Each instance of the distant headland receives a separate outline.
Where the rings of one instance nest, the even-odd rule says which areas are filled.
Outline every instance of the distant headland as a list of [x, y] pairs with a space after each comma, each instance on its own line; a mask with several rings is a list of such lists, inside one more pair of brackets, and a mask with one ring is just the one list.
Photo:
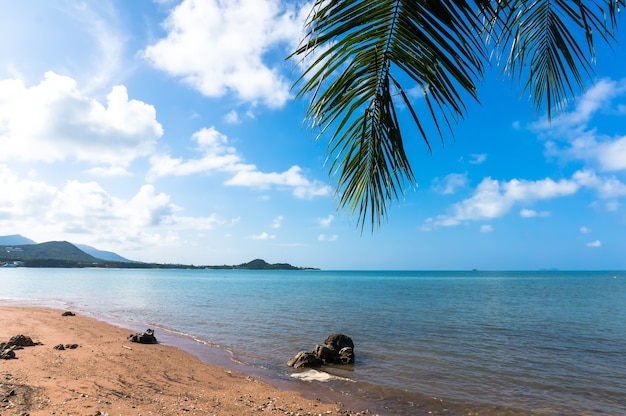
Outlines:
[[0, 236], [0, 267], [30, 267], [53, 268], [93, 268], [158, 269], [217, 269], [224, 270], [228, 269], [243, 270], [320, 270], [312, 267], [297, 267], [287, 263], [277, 263], [271, 264], [261, 259], [255, 259], [249, 262], [236, 265], [197, 265], [148, 263], [129, 260], [112, 252], [102, 251], [89, 246], [75, 244], [65, 241], [52, 241], [39, 244], [21, 235], [11, 235], [7, 236]]

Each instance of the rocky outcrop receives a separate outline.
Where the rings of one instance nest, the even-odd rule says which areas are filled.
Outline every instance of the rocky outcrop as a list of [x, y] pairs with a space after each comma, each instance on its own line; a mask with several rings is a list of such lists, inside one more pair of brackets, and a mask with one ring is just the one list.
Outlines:
[[31, 346], [40, 345], [40, 343], [35, 343], [30, 337], [20, 334], [12, 337], [8, 342], [4, 342], [0, 343], [0, 359], [12, 359], [16, 358], [15, 351], [23, 348], [24, 347]]
[[53, 348], [57, 350], [75, 349], [79, 347], [79, 345], [77, 344], [59, 344], [53, 347]]
[[332, 334], [326, 338], [324, 345], [316, 344], [312, 352], [301, 351], [288, 361], [286, 365], [296, 368], [315, 367], [319, 367], [325, 364], [354, 364], [355, 360], [354, 349], [354, 344], [351, 338], [342, 334]]
[[315, 353], [311, 352], [302, 351], [297, 354], [292, 359], [288, 361], [287, 365], [296, 368], [314, 367], [318, 367], [323, 366], [324, 362], [321, 358], [317, 357]]
[[19, 347], [32, 346], [38, 345], [29, 337], [24, 335], [19, 334], [21, 335], [16, 335], [12, 337], [11, 338], [8, 342], [8, 344]]
[[132, 342], [140, 343], [145, 344], [154, 344], [159, 343], [154, 335], [154, 331], [151, 329], [147, 329], [145, 332], [132, 334], [128, 336], [128, 340]]

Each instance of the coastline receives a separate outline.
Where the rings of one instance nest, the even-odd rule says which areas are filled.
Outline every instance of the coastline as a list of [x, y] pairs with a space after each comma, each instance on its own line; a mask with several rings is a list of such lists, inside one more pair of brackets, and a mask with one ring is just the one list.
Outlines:
[[[194, 355], [174, 346], [162, 344], [137, 344], [126, 339], [133, 331], [79, 314], [75, 316], [62, 316], [63, 310], [38, 307], [0, 306], [3, 324], [0, 329], [0, 342], [6, 342], [15, 335], [25, 335], [41, 345], [29, 346], [15, 351], [16, 359], [0, 360], [0, 401], [1, 414], [39, 416], [55, 414], [110, 415], [145, 415], [149, 414], [170, 415], [245, 415], [249, 414], [314, 415], [356, 415], [370, 413], [366, 411], [355, 412], [345, 409], [340, 402], [328, 402], [327, 398], [311, 397], [303, 392], [279, 388], [260, 378], [204, 362]], [[78, 348], [59, 350], [52, 348], [59, 344], [78, 344]], [[159, 331], [154, 334], [159, 339]]]

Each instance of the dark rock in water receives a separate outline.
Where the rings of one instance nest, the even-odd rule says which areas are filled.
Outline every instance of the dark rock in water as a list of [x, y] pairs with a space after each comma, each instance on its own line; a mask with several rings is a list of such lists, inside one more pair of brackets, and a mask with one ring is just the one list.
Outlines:
[[318, 358], [322, 360], [326, 363], [339, 363], [341, 362], [339, 354], [336, 350], [332, 349], [325, 345], [316, 344], [313, 350], [313, 352]]
[[345, 335], [341, 334], [333, 334], [328, 336], [325, 341], [325, 345], [332, 349], [339, 352], [342, 348], [347, 347], [354, 349], [354, 344], [351, 338]]
[[154, 344], [158, 342], [155, 336], [154, 335], [154, 331], [151, 329], [147, 329], [145, 332], [132, 334], [128, 336], [128, 340], [132, 342], [147, 344]]
[[38, 344], [34, 343], [30, 337], [23, 335], [19, 334], [21, 335], [16, 335], [11, 338], [8, 342], [9, 346], [10, 345], [21, 347], [28, 346], [34, 346]]
[[288, 361], [287, 365], [296, 368], [315, 367], [319, 367], [324, 364], [322, 359], [318, 358], [313, 352], [300, 351], [295, 357]]
[[313, 367], [317, 367], [326, 364], [354, 364], [355, 360], [354, 349], [354, 344], [351, 338], [342, 334], [332, 334], [326, 338], [325, 345], [315, 345], [313, 352], [307, 352], [303, 351], [299, 353], [293, 358], [286, 363], [294, 368]]
[[341, 363], [344, 364], [354, 364], [355, 358], [353, 350], [353, 348], [349, 347], [343, 347], [339, 352], [339, 358]]
[[62, 315], [63, 316], [75, 316], [75, 313], [74, 313], [70, 311], [65, 311], [67, 312], [63, 312]]

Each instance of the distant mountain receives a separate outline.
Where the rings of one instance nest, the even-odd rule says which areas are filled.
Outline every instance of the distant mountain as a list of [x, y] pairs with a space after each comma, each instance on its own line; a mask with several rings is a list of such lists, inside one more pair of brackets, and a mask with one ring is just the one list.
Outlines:
[[[135, 261], [125, 258], [113, 252], [100, 250], [88, 245], [68, 243], [76, 247], [85, 253], [97, 259], [99, 259], [114, 262], [126, 262], [130, 263]], [[0, 236], [0, 246], [11, 246], [34, 245], [38, 245], [35, 241], [18, 234], [14, 235]], [[71, 258], [66, 258], [63, 260], [67, 260]]]
[[239, 265], [229, 266], [225, 265], [219, 266], [198, 266], [179, 264], [144, 263], [127, 259], [113, 252], [99, 250], [90, 246], [79, 244], [75, 244], [65, 241], [54, 241], [38, 244], [31, 240], [20, 235], [10, 235], [8, 236], [0, 236], [0, 267], [4, 264], [12, 265], [17, 264], [26, 267], [59, 267], [63, 268], [84, 267], [131, 268], [199, 269], [232, 269], [255, 270], [319, 270], [314, 268], [295, 267], [287, 263], [280, 263], [270, 264], [260, 258]]
[[90, 246], [81, 244], [75, 244], [76, 247], [88, 254], [96, 258], [109, 261], [118, 262], [135, 262], [135, 261], [127, 259], [113, 252], [100, 250]]
[[13, 234], [15, 235], [0, 236], [0, 245], [21, 245], [36, 244], [36, 242], [30, 239], [18, 234]]

